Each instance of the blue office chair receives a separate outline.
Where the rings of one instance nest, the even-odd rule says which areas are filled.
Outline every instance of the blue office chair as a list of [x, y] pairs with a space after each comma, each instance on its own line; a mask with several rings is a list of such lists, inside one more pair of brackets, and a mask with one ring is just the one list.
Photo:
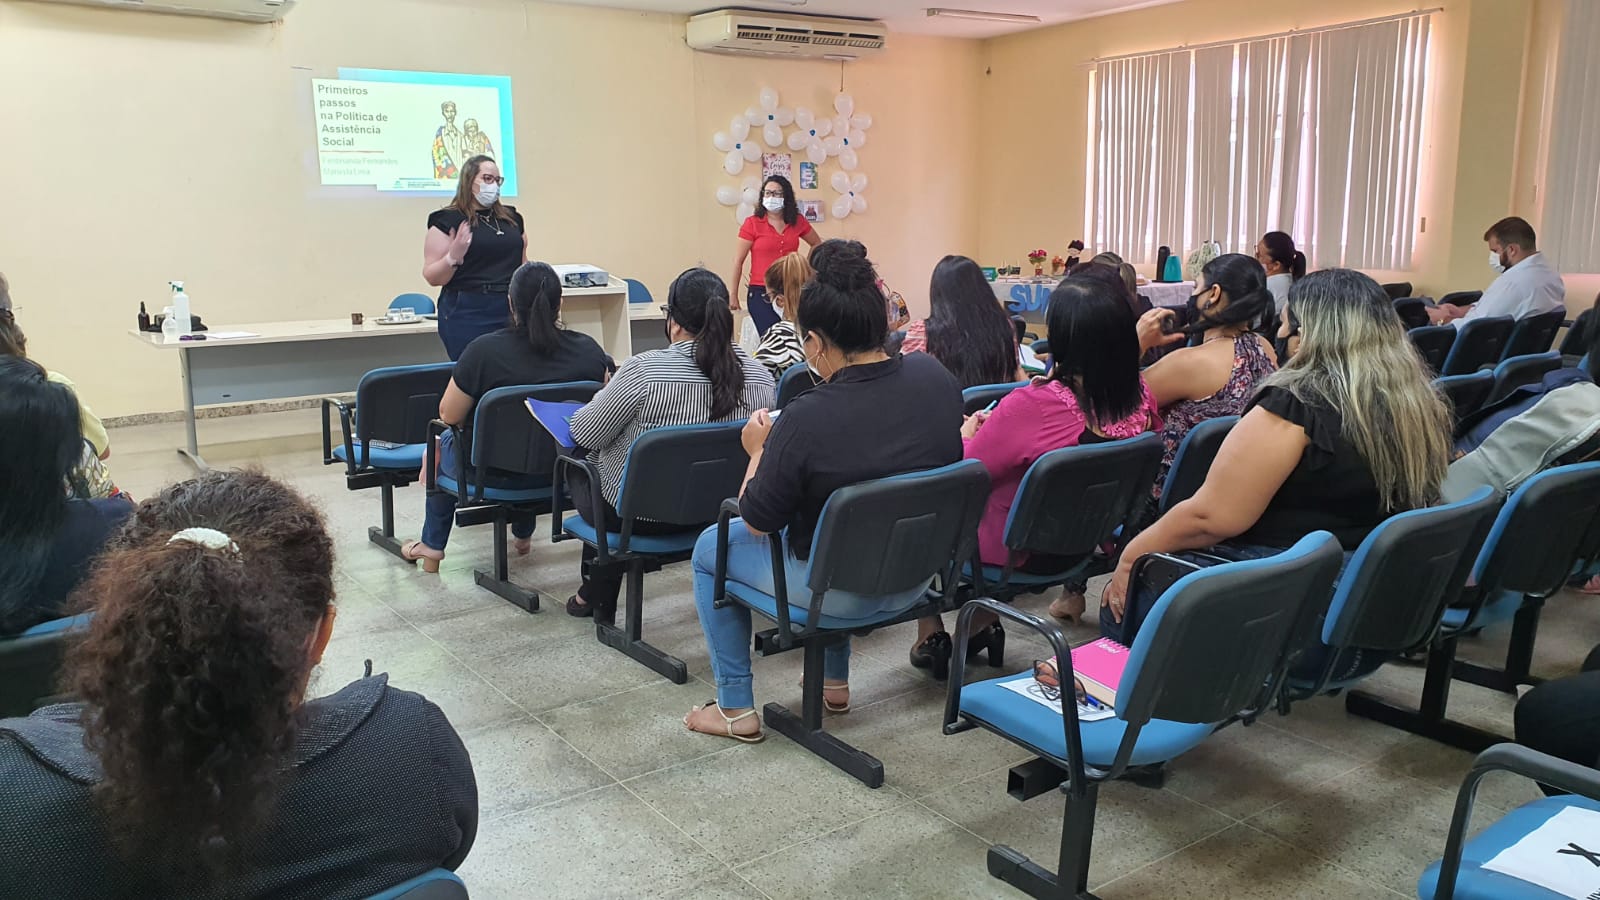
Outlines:
[[984, 409], [992, 403], [997, 402], [1016, 389], [1028, 386], [1029, 380], [1011, 383], [988, 385], [980, 385], [964, 389], [962, 393], [964, 414], [969, 415]]
[[1407, 336], [1432, 372], [1437, 373], [1441, 371], [1453, 345], [1457, 337], [1457, 330], [1453, 325], [1427, 325], [1408, 329]]
[[436, 868], [394, 887], [368, 898], [368, 900], [468, 900], [469, 896], [465, 884], [454, 872], [441, 868]]
[[[1475, 561], [1468, 584], [1441, 616], [1441, 625], [1429, 648], [1421, 699], [1417, 710], [1400, 707], [1356, 690], [1346, 695], [1346, 711], [1473, 752], [1480, 752], [1503, 738], [1486, 731], [1446, 718], [1449, 688], [1452, 678], [1511, 693], [1518, 684], [1534, 683], [1529, 670], [1543, 601], [1563, 588], [1590, 535], [1597, 513], [1595, 498], [1600, 496], [1600, 461], [1549, 469], [1525, 481], [1502, 506]], [[1457, 661], [1457, 642], [1467, 633], [1511, 622], [1512, 635], [1502, 670]]]
[[1385, 283], [1380, 286], [1392, 301], [1412, 297], [1413, 295], [1413, 287], [1411, 283], [1407, 282], [1399, 283]]
[[0, 637], [0, 718], [26, 716], [34, 710], [56, 700], [58, 674], [69, 641], [86, 629], [91, 618], [89, 613], [42, 623], [13, 636]]
[[988, 852], [989, 873], [1035, 898], [1086, 898], [1099, 784], [1136, 767], [1164, 764], [1200, 744], [1222, 724], [1266, 705], [1280, 685], [1296, 627], [1325, 602], [1343, 559], [1333, 535], [1318, 530], [1273, 558], [1221, 564], [1185, 575], [1162, 594], [1137, 635], [1116, 690], [1115, 717], [1081, 722], [1076, 702], [1065, 702], [1061, 713], [1001, 685], [1020, 680], [1016, 674], [963, 685], [964, 656], [975, 611], [981, 608], [1037, 631], [1053, 646], [1066, 699], [1075, 680], [1067, 641], [1057, 625], [984, 597], [966, 603], [958, 618], [943, 730], [947, 736], [980, 726], [1020, 746], [1038, 758], [1011, 769], [1007, 791], [1023, 801], [1059, 787], [1067, 798], [1057, 873], [1050, 872], [1009, 846], [995, 845]]
[[1588, 309], [1579, 314], [1575, 320], [1565, 324], [1567, 329], [1559, 348], [1565, 366], [1572, 367], [1586, 362], [1591, 343], [1587, 329], [1593, 319], [1593, 309]]
[[[874, 789], [883, 785], [883, 763], [822, 730], [824, 663], [825, 648], [872, 630], [947, 610], [956, 593], [956, 573], [961, 562], [975, 556], [978, 526], [991, 484], [982, 462], [965, 460], [940, 468], [854, 484], [834, 491], [822, 510], [810, 551], [806, 582], [791, 592], [787, 584], [783, 533], [769, 535], [775, 592], [767, 594], [726, 578], [730, 523], [739, 513], [738, 500], [725, 500], [718, 522], [714, 594], [715, 605], [741, 604], [775, 622], [777, 627], [755, 634], [755, 652], [765, 656], [801, 647], [804, 658], [802, 713], [797, 717], [781, 704], [769, 703], [763, 709], [764, 723]], [[907, 609], [864, 620], [833, 618], [824, 609], [824, 596], [832, 589], [871, 597], [898, 594], [935, 580], [940, 589]], [[810, 600], [804, 607], [791, 600], [809, 590]]]
[[[1404, 512], [1389, 518], [1368, 535], [1346, 565], [1320, 627], [1320, 634], [1305, 641], [1304, 647], [1320, 640], [1322, 665], [1316, 672], [1296, 670], [1290, 677], [1280, 710], [1288, 712], [1288, 701], [1339, 691], [1366, 677], [1389, 657], [1426, 646], [1437, 630], [1446, 606], [1460, 595], [1503, 498], [1486, 485], [1457, 503]], [[1354, 655], [1362, 653], [1361, 665], [1350, 671]]]
[[1520, 387], [1540, 382], [1546, 374], [1562, 368], [1562, 359], [1559, 352], [1552, 350], [1544, 352], [1503, 359], [1493, 370], [1494, 384], [1484, 405], [1491, 405], [1504, 399]]
[[1565, 323], [1566, 309], [1559, 309], [1550, 312], [1528, 316], [1517, 320], [1502, 352], [1501, 363], [1516, 357], [1546, 353], [1553, 347], [1555, 337]]
[[[438, 413], [440, 401], [451, 378], [453, 363], [379, 368], [365, 373], [357, 386], [355, 403], [349, 406], [337, 398], [322, 398], [323, 464], [345, 463], [348, 491], [380, 487], [381, 526], [369, 528], [369, 540], [389, 552], [400, 557], [400, 543], [394, 535], [394, 489], [416, 482], [423, 461], [430, 422]], [[333, 444], [329, 410], [338, 410], [343, 442]]]
[[[564, 453], [556, 458], [552, 542], [576, 538], [595, 550], [598, 564], [623, 563], [627, 565], [625, 627], [617, 628], [614, 608], [595, 608], [596, 638], [680, 685], [688, 681], [686, 664], [642, 640], [642, 608], [644, 574], [690, 558], [699, 535], [717, 520], [722, 500], [739, 494], [749, 460], [740, 440], [745, 419], [732, 422], [660, 427], [646, 431], [630, 446], [617, 507], [621, 522], [619, 531], [599, 530], [577, 514], [563, 518], [567, 468], [585, 469], [591, 494], [590, 509], [606, 509], [599, 470], [591, 460]], [[668, 535], [637, 535], [633, 530], [640, 519], [683, 526], [679, 532]]]
[[1484, 370], [1468, 374], [1438, 377], [1433, 380], [1434, 387], [1450, 402], [1457, 424], [1471, 416], [1484, 406], [1485, 402], [1494, 388], [1495, 378], [1492, 371]]
[[428, 492], [441, 491], [457, 498], [456, 525], [469, 526], [489, 522], [494, 524], [494, 572], [475, 571], [475, 583], [529, 612], [536, 612], [541, 602], [538, 592], [522, 588], [509, 580], [506, 531], [513, 515], [548, 513], [552, 507], [551, 479], [559, 449], [550, 435], [529, 412], [524, 401], [530, 398], [549, 402], [588, 401], [603, 386], [596, 382], [572, 382], [555, 384], [502, 387], [487, 392], [477, 403], [470, 433], [435, 419], [431, 431], [453, 431], [458, 465], [453, 472], [438, 474], [436, 442], [430, 440], [425, 447]]
[[1192, 428], [1180, 443], [1166, 477], [1157, 511], [1163, 515], [1173, 506], [1193, 496], [1205, 481], [1210, 467], [1231, 430], [1240, 420], [1241, 416], [1223, 416], [1203, 421]]
[[433, 299], [424, 294], [412, 292], [399, 295], [392, 300], [387, 308], [391, 311], [404, 308], [411, 308], [418, 315], [431, 315], [436, 313], [435, 303]]
[[[1444, 858], [1427, 867], [1417, 885], [1418, 900], [1559, 900], [1565, 896], [1506, 873], [1484, 867], [1494, 857], [1538, 829], [1563, 810], [1572, 809], [1600, 812], [1600, 774], [1593, 768], [1577, 764], [1512, 743], [1500, 743], [1480, 753], [1461, 785], [1448, 833]], [[1529, 802], [1509, 812], [1471, 838], [1465, 838], [1479, 786], [1484, 776], [1495, 771], [1510, 772], [1570, 793]], [[1582, 849], [1593, 851], [1597, 848], [1586, 845]]]
[[1471, 306], [1481, 299], [1482, 291], [1461, 291], [1449, 292], [1442, 296], [1438, 302], [1442, 304], [1449, 304], [1461, 306]]
[[1438, 374], [1446, 376], [1467, 374], [1498, 364], [1514, 323], [1510, 316], [1492, 316], [1462, 321], [1456, 326], [1458, 334]]
[[643, 282], [632, 278], [624, 278], [627, 289], [627, 303], [632, 304], [653, 304], [654, 302], [651, 292]]
[[794, 399], [817, 385], [818, 379], [810, 372], [809, 367], [804, 361], [789, 367], [779, 378], [774, 409], [782, 410]]
[[1409, 296], [1392, 300], [1394, 308], [1402, 323], [1408, 330], [1429, 325], [1428, 308], [1427, 302], [1421, 298]]

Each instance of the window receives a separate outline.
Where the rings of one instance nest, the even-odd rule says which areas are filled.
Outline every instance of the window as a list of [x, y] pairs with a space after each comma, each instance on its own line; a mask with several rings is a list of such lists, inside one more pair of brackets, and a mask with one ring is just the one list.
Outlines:
[[1567, 0], [1556, 75], [1555, 99], [1549, 126], [1549, 153], [1546, 164], [1546, 187], [1539, 232], [1541, 247], [1548, 250], [1561, 270], [1570, 273], [1600, 273], [1600, 152], [1595, 151], [1600, 139], [1600, 54], [1593, 49], [1600, 44], [1600, 4], [1590, 0]]
[[1314, 267], [1409, 269], [1417, 224], [1417, 182], [1430, 16], [1423, 14], [1255, 39], [1098, 61], [1091, 77], [1091, 140], [1087, 213], [1096, 248], [1114, 249], [1133, 262], [1153, 263], [1159, 244], [1181, 253], [1214, 239], [1229, 251], [1251, 252], [1263, 232], [1289, 231]]

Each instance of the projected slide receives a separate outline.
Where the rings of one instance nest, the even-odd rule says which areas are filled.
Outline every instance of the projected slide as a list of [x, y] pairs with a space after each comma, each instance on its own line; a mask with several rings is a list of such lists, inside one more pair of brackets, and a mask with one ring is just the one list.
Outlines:
[[454, 192], [460, 167], [472, 156], [482, 154], [494, 157], [504, 178], [503, 196], [517, 196], [517, 181], [510, 81], [509, 77], [364, 69], [340, 69], [338, 79], [312, 79], [313, 105], [316, 117], [318, 158], [322, 185], [367, 186], [383, 191]]

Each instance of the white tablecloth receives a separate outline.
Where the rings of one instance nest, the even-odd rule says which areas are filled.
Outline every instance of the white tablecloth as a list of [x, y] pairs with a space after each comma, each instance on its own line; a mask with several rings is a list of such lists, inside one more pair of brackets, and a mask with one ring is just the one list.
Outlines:
[[[1060, 280], [1059, 278], [1042, 277], [1034, 278], [998, 278], [991, 286], [998, 300], [1012, 312], [1034, 322], [1042, 322], [1049, 297]], [[1138, 293], [1148, 298], [1153, 306], [1182, 306], [1193, 292], [1194, 282], [1185, 281], [1174, 283], [1150, 283], [1139, 286]]]

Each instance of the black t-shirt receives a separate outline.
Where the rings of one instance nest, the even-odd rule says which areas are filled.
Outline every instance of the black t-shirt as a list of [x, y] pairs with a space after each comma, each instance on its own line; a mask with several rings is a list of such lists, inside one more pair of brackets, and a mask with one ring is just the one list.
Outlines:
[[1346, 551], [1352, 551], [1389, 515], [1366, 460], [1342, 435], [1342, 416], [1335, 408], [1319, 403], [1303, 403], [1284, 388], [1269, 386], [1260, 390], [1247, 409], [1259, 407], [1303, 428], [1310, 440], [1298, 464], [1275, 494], [1258, 521], [1235, 542], [1287, 548], [1312, 531], [1327, 530], [1334, 534]]
[[797, 559], [807, 559], [820, 513], [834, 490], [864, 481], [944, 466], [962, 459], [962, 399], [958, 382], [941, 364], [927, 354], [914, 353], [877, 363], [847, 367], [831, 379], [788, 403], [768, 438], [760, 466], [741, 497], [741, 515], [751, 527], [770, 534], [788, 528], [790, 550]]
[[19, 605], [0, 609], [0, 635], [15, 634], [39, 624], [66, 616], [66, 599], [87, 573], [94, 558], [98, 556], [109, 538], [132, 512], [134, 505], [125, 498], [86, 500], [68, 500], [66, 515], [57, 532], [44, 569], [38, 581]]
[[[514, 207], [504, 206], [516, 223], [513, 224], [480, 212], [472, 217], [472, 241], [461, 264], [445, 287], [452, 290], [481, 291], [487, 286], [508, 286], [512, 275], [521, 264], [524, 250], [524, 220]], [[467, 218], [457, 210], [448, 207], [429, 214], [428, 225], [449, 235]]]
[[463, 352], [451, 373], [456, 386], [477, 401], [494, 388], [533, 384], [551, 384], [576, 381], [604, 382], [608, 357], [592, 338], [582, 333], [563, 329], [558, 332], [559, 339], [554, 353], [540, 354], [531, 347], [523, 333], [514, 326], [475, 338]]

